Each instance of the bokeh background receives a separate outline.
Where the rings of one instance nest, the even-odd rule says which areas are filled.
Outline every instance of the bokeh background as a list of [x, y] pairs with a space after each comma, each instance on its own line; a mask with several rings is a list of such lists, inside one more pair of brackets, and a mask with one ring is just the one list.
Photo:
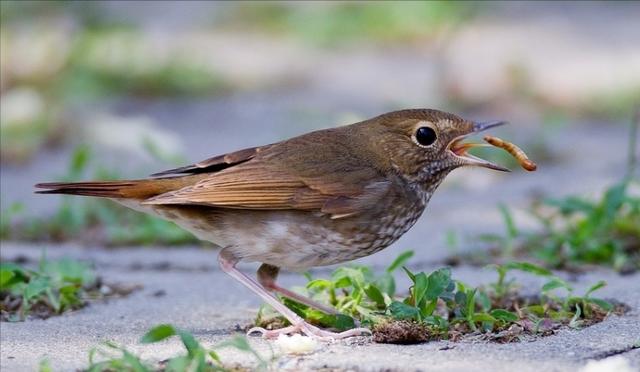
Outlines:
[[73, 241], [91, 244], [192, 244], [196, 240], [166, 224], [105, 204], [33, 194], [33, 183], [62, 179], [142, 177], [163, 169], [245, 147], [269, 143], [312, 130], [350, 123], [396, 109], [415, 107], [438, 108], [479, 120], [504, 118], [512, 124], [496, 133], [521, 145], [541, 165], [538, 173], [526, 174], [497, 149], [483, 154], [514, 168], [508, 175], [472, 169], [454, 171], [434, 198], [426, 217], [398, 244], [406, 248], [441, 247], [457, 233], [467, 234], [502, 229], [498, 203], [510, 204], [519, 223], [526, 225], [529, 217], [517, 209], [542, 195], [598, 194], [629, 171], [630, 123], [640, 101], [640, 2], [358, 2], [52, 2], [2, 1], [0, 11], [1, 194], [3, 239]]

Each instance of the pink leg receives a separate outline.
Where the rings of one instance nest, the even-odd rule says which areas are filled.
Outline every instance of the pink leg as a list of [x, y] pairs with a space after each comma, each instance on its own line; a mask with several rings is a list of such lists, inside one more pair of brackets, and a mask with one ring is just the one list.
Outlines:
[[259, 332], [266, 338], [271, 338], [276, 337], [281, 334], [287, 334], [299, 331], [304, 334], [311, 337], [322, 340], [331, 340], [360, 335], [364, 333], [371, 334], [371, 330], [364, 328], [358, 328], [339, 333], [336, 333], [322, 330], [306, 322], [299, 316], [280, 302], [277, 298], [267, 291], [258, 283], [238, 270], [235, 266], [239, 260], [232, 255], [228, 250], [224, 249], [220, 251], [218, 258], [219, 264], [223, 271], [244, 285], [262, 298], [267, 303], [286, 318], [292, 325], [280, 330], [269, 331], [265, 329], [257, 327], [250, 329], [247, 333]]
[[276, 284], [276, 279], [280, 268], [266, 264], [262, 264], [257, 272], [258, 282], [267, 290], [278, 292], [284, 296], [306, 305], [320, 310], [328, 314], [336, 315], [340, 313], [335, 309], [315, 301], [309, 298], [282, 287]]

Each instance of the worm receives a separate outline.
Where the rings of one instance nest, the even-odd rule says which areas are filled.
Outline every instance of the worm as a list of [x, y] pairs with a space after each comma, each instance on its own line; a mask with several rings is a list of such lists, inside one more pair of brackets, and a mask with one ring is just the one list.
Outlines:
[[503, 140], [499, 138], [487, 135], [484, 138], [485, 141], [492, 145], [503, 149], [513, 156], [518, 162], [522, 168], [528, 171], [535, 171], [537, 167], [536, 163], [535, 163], [529, 159], [524, 151], [514, 144]]

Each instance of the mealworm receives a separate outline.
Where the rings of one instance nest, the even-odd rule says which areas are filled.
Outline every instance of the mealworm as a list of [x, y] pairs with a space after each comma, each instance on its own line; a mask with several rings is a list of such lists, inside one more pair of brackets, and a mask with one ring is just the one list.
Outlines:
[[522, 168], [528, 171], [535, 171], [537, 167], [536, 163], [535, 163], [529, 159], [524, 151], [514, 144], [503, 140], [499, 138], [487, 135], [484, 138], [485, 141], [492, 145], [503, 149], [513, 156], [518, 162]]

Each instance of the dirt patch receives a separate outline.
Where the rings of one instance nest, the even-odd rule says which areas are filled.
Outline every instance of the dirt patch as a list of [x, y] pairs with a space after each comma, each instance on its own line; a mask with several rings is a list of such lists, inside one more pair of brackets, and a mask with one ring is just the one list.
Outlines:
[[11, 321], [35, 319], [45, 319], [65, 313], [81, 309], [95, 302], [104, 302], [114, 299], [126, 297], [138, 290], [142, 289], [142, 285], [136, 284], [105, 283], [99, 277], [92, 286], [83, 288], [79, 300], [67, 309], [61, 312], [57, 310], [55, 305], [45, 296], [41, 297], [38, 301], [30, 305], [27, 313], [25, 310], [23, 297], [6, 291], [0, 291], [0, 321]]
[[377, 343], [406, 344], [413, 344], [422, 343], [428, 341], [434, 337], [433, 333], [426, 324], [403, 320], [401, 321], [390, 321], [377, 324], [373, 327], [373, 341]]
[[[596, 306], [589, 306], [589, 315], [575, 319], [566, 317], [559, 319], [557, 313], [562, 310], [557, 304], [549, 302], [542, 304], [533, 297], [520, 297], [512, 296], [496, 304], [500, 307], [508, 309], [518, 314], [521, 319], [513, 323], [507, 323], [502, 326], [496, 326], [492, 329], [482, 330], [471, 328], [467, 322], [457, 322], [449, 326], [448, 330], [440, 330], [423, 323], [412, 321], [404, 321], [392, 320], [378, 324], [373, 327], [373, 341], [380, 343], [405, 344], [413, 344], [436, 340], [447, 340], [455, 342], [485, 342], [506, 343], [532, 341], [538, 338], [552, 335], [563, 329], [581, 329], [602, 322], [609, 316], [614, 315], [618, 316], [623, 315], [631, 309], [625, 304], [609, 300], [614, 306], [612, 310], [608, 312]], [[545, 311], [535, 322], [531, 320], [531, 316], [525, 309], [529, 306], [542, 306]]]

